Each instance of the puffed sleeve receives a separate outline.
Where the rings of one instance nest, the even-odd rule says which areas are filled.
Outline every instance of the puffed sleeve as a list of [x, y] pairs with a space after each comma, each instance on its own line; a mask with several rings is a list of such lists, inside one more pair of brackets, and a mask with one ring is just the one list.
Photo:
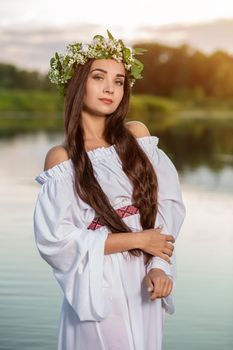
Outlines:
[[[158, 212], [156, 220], [155, 227], [159, 225], [163, 225], [163, 233], [173, 235], [176, 241], [177, 238], [184, 220], [186, 212], [182, 197], [179, 179], [177, 171], [174, 165], [168, 156], [160, 149], [155, 144], [153, 147], [152, 159], [152, 163], [156, 172], [158, 180]], [[174, 295], [176, 276], [176, 250], [175, 247], [171, 259], [171, 264], [159, 257], [153, 257], [147, 268], [147, 272], [153, 268], [158, 268], [163, 270], [173, 281], [173, 288], [171, 293], [166, 297], [162, 298], [162, 303], [167, 313], [173, 314], [175, 310], [174, 305]]]
[[41, 257], [51, 266], [55, 277], [61, 287], [65, 297], [81, 321], [101, 321], [107, 316], [110, 310], [110, 298], [106, 298], [106, 292], [103, 287], [104, 246], [108, 235], [108, 230], [105, 225], [95, 230], [91, 230], [86, 228], [79, 219], [79, 213], [76, 206], [74, 211], [75, 198], [70, 173], [56, 178], [51, 178], [43, 182], [36, 201], [33, 218], [35, 241]]

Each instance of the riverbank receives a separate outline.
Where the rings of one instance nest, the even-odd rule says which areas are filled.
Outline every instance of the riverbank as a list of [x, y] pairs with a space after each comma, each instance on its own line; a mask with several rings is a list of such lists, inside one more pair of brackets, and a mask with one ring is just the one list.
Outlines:
[[[216, 110], [221, 111], [233, 111], [233, 99], [218, 99], [210, 97], [193, 97], [191, 96], [171, 98], [144, 94], [135, 94], [133, 93], [131, 97], [131, 103], [130, 108], [135, 112], [137, 111], [145, 113], [157, 112], [162, 113], [167, 115], [179, 111], [191, 110], [212, 111]], [[0, 89], [0, 115], [2, 116], [4, 112], [16, 112], [20, 111], [27, 112], [37, 112], [56, 113], [63, 110], [64, 98], [56, 92], [50, 92], [42, 90], [30, 90], [8, 89]]]
[[[20, 133], [34, 132], [44, 130], [51, 132], [63, 131], [63, 112], [64, 98], [57, 93], [41, 91], [12, 90], [0, 89], [0, 137], [8, 136]], [[132, 95], [127, 119], [132, 120], [139, 120], [143, 122], [148, 126], [150, 130], [162, 130], [189, 120], [201, 119], [202, 120], [233, 120], [233, 100], [226, 101], [210, 99], [203, 100], [179, 99], [170, 99], [158, 96], [144, 95]]]

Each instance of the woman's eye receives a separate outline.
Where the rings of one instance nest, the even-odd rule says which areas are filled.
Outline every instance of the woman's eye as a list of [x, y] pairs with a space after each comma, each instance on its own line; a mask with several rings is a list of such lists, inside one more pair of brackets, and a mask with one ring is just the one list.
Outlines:
[[117, 84], [122, 85], [123, 85], [123, 81], [116, 81]]
[[[102, 78], [104, 77], [97, 75], [93, 77], [93, 79], [98, 80], [104, 79]], [[117, 83], [117, 84], [121, 86], [125, 83], [124, 82], [120, 80], [119, 80], [115, 82]]]
[[94, 76], [93, 78], [98, 80], [103, 78], [100, 76]]

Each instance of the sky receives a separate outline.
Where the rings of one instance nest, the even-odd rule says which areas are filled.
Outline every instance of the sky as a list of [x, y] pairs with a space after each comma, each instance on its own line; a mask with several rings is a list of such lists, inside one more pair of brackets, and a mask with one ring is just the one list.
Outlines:
[[213, 20], [219, 18], [233, 18], [233, 0], [197, 0], [193, 1], [187, 0], [121, 0], [114, 1], [104, 0], [39, 0], [0, 0], [0, 27], [11, 27], [17, 25], [34, 27], [43, 25], [58, 26], [81, 23], [99, 24], [105, 27], [120, 26], [129, 31], [138, 26], [164, 25], [178, 23], [190, 23]]
[[110, 30], [114, 37], [123, 39], [126, 45], [132, 45], [138, 41], [160, 42], [169, 46], [178, 46], [185, 43], [206, 52], [212, 52], [218, 48], [233, 53], [233, 0], [136, 0], [119, 0], [113, 1], [103, 0], [0, 0], [0, 62], [5, 62], [15, 64], [20, 67], [28, 69], [35, 69], [45, 73], [48, 69], [49, 61], [55, 51], [63, 52], [67, 43], [78, 41], [90, 41], [95, 34], [107, 35], [106, 29]]

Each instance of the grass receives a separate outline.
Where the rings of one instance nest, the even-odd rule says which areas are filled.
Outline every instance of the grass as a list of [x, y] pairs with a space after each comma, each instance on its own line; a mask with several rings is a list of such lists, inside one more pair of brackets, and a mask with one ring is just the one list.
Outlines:
[[[22, 132], [35, 132], [40, 130], [53, 131], [61, 131], [63, 128], [63, 107], [64, 101], [62, 97], [57, 93], [42, 91], [12, 90], [0, 89], [0, 136], [6, 136]], [[127, 119], [132, 120], [139, 120], [145, 123], [151, 130], [160, 128], [165, 129], [169, 127], [174, 126], [181, 122], [181, 119], [233, 119], [233, 101], [229, 100], [219, 100], [211, 98], [205, 100], [201, 99], [192, 100], [190, 97], [186, 99], [178, 98], [168, 98], [150, 95], [136, 95], [132, 94]]]

